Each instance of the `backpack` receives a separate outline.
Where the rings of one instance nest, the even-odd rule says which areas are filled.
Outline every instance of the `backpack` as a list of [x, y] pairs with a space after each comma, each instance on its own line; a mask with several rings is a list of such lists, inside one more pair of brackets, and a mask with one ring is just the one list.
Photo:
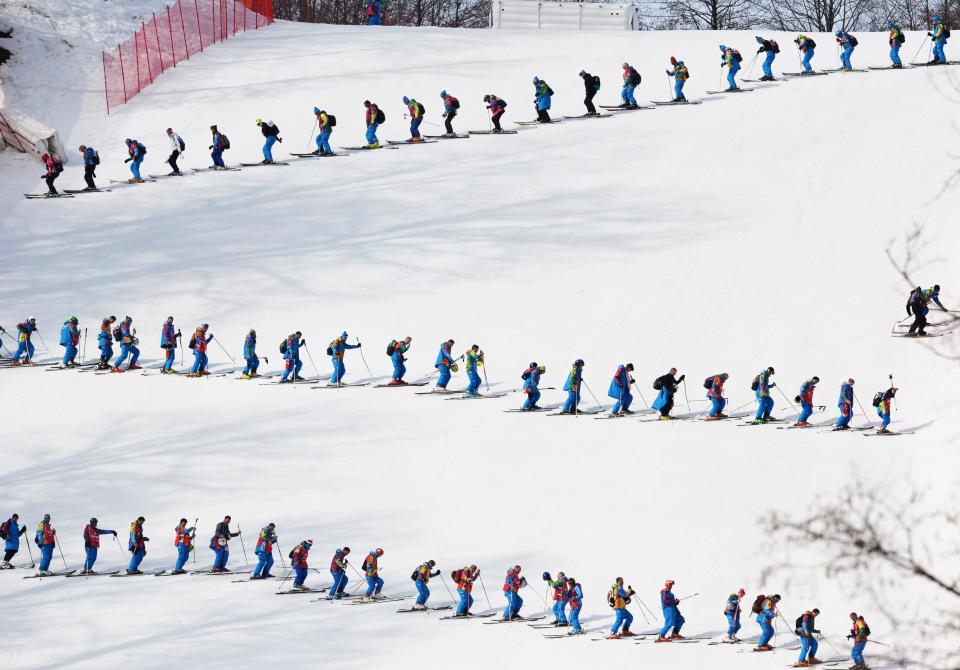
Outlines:
[[906, 37], [902, 30], [903, 29], [898, 29], [898, 33], [895, 38], [895, 42], [898, 44], [904, 44], [906, 40]]
[[426, 111], [426, 107], [422, 103], [418, 103], [420, 108], [421, 116], [421, 117], [425, 115]]
[[530, 376], [532, 371], [528, 368], [522, 373], [521, 378], [523, 380], [527, 380]]
[[382, 109], [378, 108], [375, 120], [377, 124], [381, 124], [385, 122], [386, 117]]
[[848, 40], [850, 44], [854, 47], [858, 46], [858, 40], [852, 35], [848, 35]]
[[182, 138], [178, 136], [178, 143], [179, 151], [181, 152], [185, 151], [186, 146], [185, 143]]
[[231, 148], [230, 142], [228, 137], [224, 134], [220, 132], [220, 138], [221, 142], [222, 150], [227, 150]]
[[733, 57], [736, 61], [737, 63], [742, 62], [742, 56], [738, 50], [734, 49], [733, 50]]
[[334, 127], [337, 125], [336, 118], [334, 115], [328, 115], [330, 114], [327, 115], [328, 119], [328, 124], [330, 127]]
[[455, 584], [459, 585], [462, 577], [462, 569], [458, 569], [451, 572], [451, 578]]
[[287, 351], [287, 343], [286, 339], [284, 339], [279, 346], [279, 350], [281, 354], [285, 354]]
[[455, 110], [460, 108], [460, 104], [457, 98], [453, 97], [451, 97], [451, 99], [450, 106]]
[[599, 76], [595, 75], [591, 77], [591, 82], [594, 88], [594, 91], [597, 92], [601, 89], [601, 82]]
[[63, 173], [63, 165], [61, 161], [57, 158], [53, 158], [52, 161], [53, 166], [52, 171], [57, 174]]
[[882, 391], [878, 391], [873, 397], [872, 402], [872, 406], [878, 409], [881, 403], [882, 403], [884, 394]]
[[865, 621], [863, 623], [863, 632], [865, 636], [870, 637], [871, 633], [868, 623], [867, 625]]
[[684, 81], [689, 80], [690, 76], [689, 72], [685, 65], [683, 65], [679, 72], [681, 80]]
[[706, 378], [703, 385], [705, 389], [712, 389], [714, 377], [712, 376], [707, 378]]
[[951, 35], [949, 28], [945, 28], [944, 31], [943, 36], [945, 39], [949, 39]]
[[814, 40], [810, 38], [807, 38], [806, 40], [808, 48], [814, 49], [816, 48], [816, 44]]
[[654, 380], [653, 384], [653, 388], [656, 390], [661, 390], [663, 385], [661, 378], [660, 379], [659, 377]]
[[9, 538], [9, 521], [4, 521], [0, 526], [0, 538], [5, 540]]
[[773, 53], [778, 54], [780, 53], [780, 49], [778, 43], [774, 40], [769, 40], [770, 46], [771, 44], [771, 49], [770, 49]]
[[804, 615], [800, 615], [795, 622], [795, 634], [799, 637], [803, 637], [804, 633], [802, 629]]
[[635, 86], [640, 84], [642, 80], [641, 76], [635, 69], [631, 69], [631, 74], [628, 80], [628, 84]]
[[196, 339], [195, 335], [190, 338], [188, 345], [188, 348], [192, 350], [196, 348]]
[[137, 146], [139, 154], [141, 157], [146, 155], [147, 151], [147, 148], [142, 143], [138, 142], [137, 141]]
[[760, 614], [763, 609], [763, 604], [767, 596], [761, 594], [757, 596], [752, 605], [751, 610], [755, 614]]
[[396, 349], [397, 345], [397, 340], [393, 340], [387, 345], [386, 352], [387, 356], [392, 356], [392, 355]]
[[759, 388], [760, 383], [759, 380], [759, 375], [754, 378], [754, 379], [751, 384], [751, 388], [750, 386], [751, 391], [757, 391]]
[[333, 356], [334, 353], [333, 348], [333, 344], [332, 342], [330, 346], [329, 344], [326, 350], [326, 355], [329, 356]]
[[410, 577], [412, 581], [417, 581], [419, 572], [419, 567], [412, 572]]
[[113, 337], [116, 342], [122, 342], [123, 336], [119, 326], [114, 328], [112, 333]]
[[294, 559], [294, 554], [296, 547], [294, 549], [290, 549], [292, 550], [288, 553], [288, 558], [292, 560]]
[[100, 164], [100, 158], [98, 153], [95, 149], [92, 159], [92, 164], [95, 166]]
[[607, 602], [609, 607], [614, 608], [615, 606], [615, 596], [612, 590], [609, 590], [607, 596]]
[[550, 96], [554, 95], [554, 91], [547, 85], [545, 84], [546, 91], [545, 92], [546, 95]]
[[507, 103], [505, 100], [501, 99], [498, 98], [500, 107], [505, 109], [506, 105], [507, 107]]

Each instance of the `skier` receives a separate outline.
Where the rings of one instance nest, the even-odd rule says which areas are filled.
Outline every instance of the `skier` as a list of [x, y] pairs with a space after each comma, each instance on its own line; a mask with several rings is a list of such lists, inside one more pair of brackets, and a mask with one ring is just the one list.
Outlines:
[[98, 347], [101, 353], [100, 359], [96, 369], [101, 370], [106, 370], [112, 368], [109, 364], [110, 359], [113, 355], [113, 349], [112, 345], [113, 341], [112, 327], [116, 320], [116, 316], [110, 316], [103, 319], [100, 328], [98, 335]]
[[849, 424], [852, 419], [853, 413], [854, 391], [853, 387], [855, 382], [853, 378], [849, 378], [846, 382], [842, 384], [838, 401], [838, 406], [840, 410], [840, 415], [835, 424], [835, 430], [845, 430], [849, 429]]
[[179, 332], [174, 329], [174, 317], [169, 315], [162, 326], [161, 337], [161, 348], [165, 350], [165, 358], [161, 370], [161, 374], [174, 374], [172, 368], [175, 360], [176, 352], [177, 340], [180, 336]]
[[539, 389], [540, 376], [546, 371], [546, 367], [535, 362], [531, 362], [527, 369], [521, 376], [524, 382], [523, 387], [527, 397], [521, 408], [522, 411], [527, 411], [539, 409], [541, 408], [536, 404], [541, 396]]
[[857, 39], [845, 31], [838, 29], [834, 33], [837, 42], [842, 50], [840, 57], [842, 64], [842, 70], [847, 71], [852, 70], [851, 57], [858, 43]]
[[185, 143], [181, 137], [170, 128], [166, 128], [166, 132], [170, 145], [171, 152], [166, 162], [168, 163], [172, 170], [168, 176], [178, 176], [182, 174], [178, 166], [177, 161], [179, 157], [185, 150]]
[[4, 539], [4, 553], [2, 569], [14, 569], [11, 559], [18, 553], [20, 544], [20, 537], [26, 534], [26, 525], [19, 526], [19, 515], [15, 513], [5, 522], [0, 525], [0, 539]]
[[443, 100], [444, 112], [442, 115], [445, 120], [445, 125], [446, 135], [451, 137], [455, 136], [452, 124], [452, 120], [456, 117], [460, 104], [457, 98], [448, 94], [444, 89], [440, 94], [441, 99]]
[[538, 122], [543, 123], [552, 123], [551, 119], [549, 115], [549, 110], [551, 106], [553, 91], [546, 82], [541, 80], [537, 77], [533, 77], [533, 82], [535, 90], [535, 106], [538, 117]]
[[816, 375], [802, 383], [799, 393], [795, 401], [800, 403], [802, 411], [794, 425], [799, 426], [809, 426], [808, 420], [813, 412], [813, 396], [816, 386], [820, 380]]
[[[17, 324], [17, 329], [18, 333], [17, 340], [18, 345], [16, 350], [12, 359], [14, 366], [32, 364], [32, 360], [35, 352], [35, 348], [31, 341], [32, 333], [37, 331], [36, 322], [36, 318], [30, 315], [25, 321]], [[26, 355], [22, 362], [20, 358]]]
[[277, 142], [282, 143], [282, 139], [279, 135], [280, 130], [276, 124], [271, 120], [264, 121], [260, 119], [256, 119], [256, 125], [260, 128], [265, 140], [262, 150], [264, 160], [260, 164], [270, 164], [274, 163], [272, 152], [272, 146]]
[[438, 576], [441, 574], [440, 570], [432, 571], [436, 564], [434, 560], [430, 560], [418, 566], [411, 576], [415, 582], [415, 585], [419, 594], [412, 608], [422, 610], [428, 609], [426, 604], [430, 595], [430, 591], [427, 585], [430, 578]]
[[62, 367], [72, 367], [76, 366], [75, 359], [78, 353], [78, 345], [80, 341], [80, 333], [78, 327], [78, 320], [76, 316], [71, 316], [63, 325], [60, 336], [60, 345], [66, 348], [62, 361]]
[[441, 343], [435, 364], [435, 368], [439, 369], [439, 377], [436, 385], [436, 389], [445, 390], [451, 378], [451, 370], [457, 371], [456, 362], [452, 358], [452, 347], [456, 341], [449, 339], [448, 341]]
[[383, 0], [367, 0], [366, 15], [367, 13], [367, 22], [369, 26], [381, 25], [381, 21]]
[[509, 620], [522, 618], [519, 613], [524, 601], [519, 594], [520, 589], [527, 585], [525, 577], [520, 576], [521, 566], [517, 565], [508, 570], [505, 579], [502, 590], [507, 600], [507, 604], [502, 615], [502, 620]]
[[938, 14], [933, 17], [933, 28], [928, 34], [934, 44], [932, 52], [934, 58], [927, 64], [947, 64], [947, 60], [944, 51], [944, 47], [949, 36], [949, 32]]
[[548, 586], [553, 589], [553, 598], [554, 604], [552, 610], [555, 618], [550, 624], [560, 627], [564, 627], [568, 626], [565, 610], [568, 599], [568, 594], [566, 578], [564, 572], [558, 572], [556, 580], [552, 578], [549, 572], [544, 572], [542, 576], [543, 580], [547, 582]]
[[47, 153], [43, 153], [41, 158], [46, 168], [46, 172], [41, 177], [45, 182], [48, 188], [48, 196], [60, 196], [54, 185], [55, 181], [63, 171], [63, 166], [61, 161], [55, 157]]
[[213, 161], [212, 169], [227, 169], [222, 156], [224, 151], [230, 149], [230, 143], [226, 136], [219, 131], [217, 125], [215, 124], [210, 126], [212, 137], [212, 144], [208, 147], [211, 151], [211, 157]]
[[408, 383], [402, 380], [406, 372], [405, 361], [406, 361], [405, 354], [410, 348], [412, 341], [412, 337], [408, 336], [400, 341], [394, 340], [389, 343], [387, 349], [387, 354], [391, 359], [393, 366], [393, 376], [390, 385], [405, 385]]
[[130, 169], [133, 176], [129, 179], [129, 183], [143, 183], [140, 173], [140, 168], [147, 150], [145, 146], [137, 140], [128, 138], [125, 141], [129, 157], [123, 162], [131, 162]]
[[384, 554], [383, 548], [378, 548], [371, 550], [365, 558], [361, 567], [364, 572], [364, 576], [367, 583], [367, 589], [363, 599], [368, 600], [376, 599], [381, 596], [381, 591], [385, 581], [379, 577], [378, 564], [378, 558]]
[[899, 52], [902, 45], [906, 40], [905, 34], [900, 26], [896, 24], [892, 20], [888, 20], [887, 25], [889, 32], [888, 42], [890, 46], [890, 50], [891, 68], [896, 69], [900, 69], [903, 67], [902, 62], [899, 56]]
[[797, 36], [794, 41], [801, 53], [803, 53], [802, 65], [803, 69], [803, 74], [809, 74], [813, 73], [813, 69], [811, 63], [812, 58], [814, 57], [816, 45], [815, 41], [811, 38], [801, 34]]
[[176, 575], [185, 573], [184, 567], [193, 548], [193, 544], [196, 532], [195, 527], [188, 527], [188, 522], [186, 518], [181, 518], [175, 530], [175, 546], [177, 549], [177, 560], [172, 574]]
[[126, 573], [130, 575], [139, 574], [144, 574], [138, 569], [146, 553], [145, 543], [150, 539], [143, 535], [143, 525], [145, 518], [141, 516], [130, 524], [128, 548], [132, 555]]
[[634, 366], [632, 363], [622, 364], [616, 370], [608, 390], [608, 396], [617, 400], [611, 410], [611, 415], [623, 415], [634, 414], [629, 408], [632, 402], [633, 397], [630, 391], [631, 386], [634, 382], [630, 375], [634, 370]]
[[660, 420], [672, 420], [670, 413], [674, 405], [674, 396], [679, 386], [685, 379], [685, 374], [676, 379], [677, 368], [671, 368], [668, 373], [659, 377], [654, 381], [653, 388], [660, 391], [658, 396], [652, 405], [653, 409], [660, 410]]
[[[665, 587], [661, 590], [660, 595], [661, 605], [664, 618], [664, 624], [660, 631], [659, 635], [655, 642], [668, 642], [677, 639], [684, 639], [680, 632], [685, 620], [678, 608], [680, 600], [675, 597], [672, 592], [672, 588], [675, 582], [668, 579], [665, 583]], [[670, 633], [669, 637], [666, 635]]]
[[483, 99], [490, 114], [490, 119], [493, 125], [492, 133], [501, 133], [502, 129], [500, 125], [500, 120], [504, 113], [507, 103], [496, 95], [490, 94], [486, 94]]
[[259, 377], [257, 372], [259, 365], [259, 359], [256, 353], [256, 330], [251, 328], [245, 338], [243, 348], [243, 355], [246, 362], [246, 365], [242, 373], [242, 378], [247, 379]]
[[458, 593], [460, 600], [456, 611], [455, 616], [460, 617], [472, 616], [469, 611], [473, 604], [472, 590], [473, 584], [479, 576], [480, 573], [476, 565], [472, 565], [456, 571], [452, 574], [453, 580], [456, 584]]
[[776, 594], [768, 598], [758, 598], [760, 601], [759, 605], [755, 603], [754, 611], [757, 615], [756, 620], [760, 626], [762, 632], [755, 649], [757, 651], [771, 651], [773, 648], [769, 643], [774, 634], [774, 629], [771, 622], [777, 617], [777, 611], [776, 607], [781, 599], [780, 594]]
[[[636, 634], [629, 630], [633, 620], [632, 614], [627, 608], [635, 591], [628, 585], [625, 590], [623, 586], [624, 581], [622, 577], [617, 577], [612, 587], [608, 596], [608, 601], [610, 605], [615, 611], [615, 620], [607, 639], [619, 639], [623, 637], [631, 637]], [[620, 630], [621, 625], [624, 627]]]
[[623, 65], [623, 85], [621, 93], [621, 98], [622, 102], [620, 107], [628, 109], [638, 109], [639, 107], [635, 99], [634, 94], [635, 89], [641, 82], [641, 76], [637, 70], [626, 61]]
[[772, 366], [760, 371], [751, 386], [755, 393], [758, 403], [758, 407], [753, 424], [764, 424], [771, 420], [770, 416], [774, 406], [774, 402], [770, 390], [777, 385], [770, 379], [776, 371]]
[[94, 148], [80, 145], [79, 150], [82, 156], [84, 168], [84, 180], [86, 184], [85, 190], [98, 190], [94, 181], [96, 167], [99, 165], [100, 160], [97, 152]]
[[926, 317], [929, 312], [929, 303], [932, 301], [944, 311], [948, 311], [942, 304], [939, 299], [940, 285], [936, 283], [933, 287], [923, 291], [919, 286], [911, 292], [907, 302], [906, 309], [908, 316], [913, 315], [915, 319], [908, 332], [908, 336], [912, 336], [917, 335], [922, 336], [926, 335], [925, 330], [927, 323]]
[[408, 142], [422, 142], [423, 138], [419, 131], [419, 128], [423, 120], [425, 112], [425, 107], [414, 99], [404, 96], [403, 101], [407, 108], [411, 120], [410, 125], [410, 132], [411, 136]]
[[132, 327], [132, 318], [127, 316], [123, 322], [114, 331], [114, 338], [121, 343], [121, 354], [112, 370], [114, 372], [123, 372], [121, 367], [126, 360], [130, 355], [130, 362], [126, 370], [131, 370], [142, 369], [137, 363], [141, 351], [136, 346], [139, 341], [135, 335], [135, 331]]
[[584, 634], [579, 621], [579, 615], [582, 608], [583, 596], [582, 587], [572, 576], [567, 579], [567, 586], [569, 597], [568, 603], [570, 608], [569, 619], [569, 623], [572, 629], [566, 634], [571, 635]]
[[313, 153], [322, 156], [327, 156], [333, 154], [329, 141], [333, 128], [336, 124], [335, 116], [329, 114], [325, 111], [316, 107], [312, 110], [317, 118], [317, 124], [320, 131], [316, 138], [316, 144], [317, 148]]
[[115, 538], [117, 534], [115, 530], [103, 529], [99, 529], [97, 518], [91, 518], [89, 522], [85, 527], [83, 531], [83, 536], [85, 551], [85, 559], [83, 568], [79, 574], [97, 574], [93, 569], [94, 564], [97, 560], [98, 550], [100, 546], [100, 535], [105, 534], [112, 534]]
[[309, 552], [313, 544], [313, 539], [307, 539], [298, 544], [289, 554], [291, 565], [296, 575], [292, 586], [293, 590], [306, 590], [304, 583], [308, 573], [308, 562]]
[[469, 397], [479, 397], [480, 395], [478, 391], [481, 381], [480, 375], [478, 373], [478, 367], [484, 365], [484, 354], [480, 349], [478, 345], [474, 344], [464, 354], [466, 373], [469, 380], [465, 395]]
[[740, 601], [745, 595], [745, 590], [740, 588], [737, 593], [729, 595], [723, 611], [728, 623], [726, 642], [735, 643], [742, 641], [735, 635], [741, 628], [740, 620], [741, 610]]
[[877, 409], [877, 413], [881, 417], [882, 423], [881, 427], [878, 432], [883, 433], [891, 432], [887, 429], [891, 419], [892, 403], [898, 389], [893, 386], [887, 390], [874, 395], [873, 404]]
[[567, 392], [568, 396], [561, 411], [565, 414], [576, 414], [578, 406], [580, 402], [580, 386], [582, 382], [582, 369], [586, 363], [581, 359], [577, 359], [573, 364], [572, 368], [564, 384], [563, 390]]
[[760, 45], [756, 54], [766, 53], [765, 59], [762, 65], [764, 76], [760, 78], [760, 81], [775, 81], [772, 71], [772, 64], [780, 50], [776, 41], [772, 39], [768, 40], [756, 35], [756, 40]]
[[348, 333], [344, 330], [339, 337], [334, 339], [330, 344], [327, 351], [330, 356], [334, 371], [330, 378], [329, 383], [332, 385], [340, 385], [345, 374], [344, 355], [345, 350], [350, 349], [357, 349], [361, 347], [360, 341], [355, 345], [351, 345], [347, 343]]
[[376, 132], [379, 125], [385, 120], [385, 116], [375, 103], [371, 103], [369, 100], [365, 100], [363, 104], [365, 108], [366, 140], [367, 144], [364, 146], [369, 149], [375, 149], [380, 147]]
[[584, 104], [587, 110], [587, 115], [592, 116], [597, 115], [597, 111], [593, 102], [594, 97], [599, 91], [601, 86], [599, 77], [583, 70], [578, 73], [584, 82], [585, 94]]
[[250, 579], [261, 579], [274, 578], [270, 571], [275, 561], [272, 554], [274, 542], [275, 544], [278, 538], [275, 532], [276, 526], [272, 521], [262, 528], [259, 534], [255, 548], [255, 554], [259, 558], [252, 575]]
[[794, 665], [794, 667], [807, 667], [811, 665], [819, 664], [821, 661], [815, 657], [818, 649], [818, 642], [815, 635], [821, 632], [815, 628], [815, 619], [820, 613], [819, 609], [816, 608], [806, 611], [795, 621], [795, 634], [800, 638], [801, 644], [801, 649], [798, 661]]
[[850, 614], [850, 619], [852, 622], [852, 627], [847, 639], [853, 639], [853, 645], [851, 653], [851, 659], [855, 662], [853, 668], [866, 670], [867, 666], [863, 657], [863, 653], [870, 635], [870, 629], [862, 615], [858, 616], [855, 612]]
[[345, 587], [349, 580], [346, 574], [345, 569], [349, 562], [347, 558], [350, 552], [350, 547], [345, 547], [341, 549], [337, 549], [331, 561], [330, 572], [333, 579], [333, 584], [328, 592], [327, 599], [332, 600], [340, 599], [344, 597], [343, 592]]
[[200, 377], [209, 373], [205, 370], [208, 363], [207, 349], [209, 343], [213, 338], [213, 334], [207, 335], [209, 324], [202, 324], [196, 328], [195, 332], [191, 338], [188, 347], [194, 351], [194, 363], [191, 372], [186, 376], [191, 377]]
[[[300, 379], [300, 371], [303, 364], [299, 356], [299, 348], [307, 344], [300, 331], [290, 334], [282, 344], [280, 350], [284, 357], [285, 363], [285, 368], [280, 380], [280, 383], [294, 382]], [[288, 379], [292, 372], [292, 379]]]
[[706, 420], [719, 420], [727, 417], [723, 412], [727, 401], [723, 396], [724, 389], [723, 388], [725, 382], [729, 376], [727, 373], [720, 373], [705, 380], [704, 387], [707, 388], [707, 397], [712, 403], [710, 411]]
[[741, 67], [742, 56], [737, 49], [724, 45], [720, 45], [720, 49], [722, 53], [721, 69], [726, 65], [728, 69], [727, 79], [728, 85], [727, 91], [735, 91], [739, 90], [735, 78]]
[[43, 576], [51, 574], [49, 569], [56, 543], [56, 531], [51, 525], [51, 518], [49, 514], [45, 514], [42, 520], [37, 527], [34, 540], [36, 545], [40, 548], [40, 553], [39, 574]]
[[666, 75], [674, 77], [674, 98], [671, 102], [688, 102], [683, 93], [683, 88], [686, 82], [689, 78], [689, 72], [683, 61], [680, 61], [671, 55], [670, 62], [672, 69], [666, 70]]
[[211, 538], [210, 549], [215, 552], [215, 559], [211, 572], [229, 572], [226, 566], [229, 559], [229, 540], [240, 535], [240, 529], [235, 533], [231, 532], [229, 526], [232, 518], [229, 515], [224, 517], [223, 521], [217, 524], [214, 536]]

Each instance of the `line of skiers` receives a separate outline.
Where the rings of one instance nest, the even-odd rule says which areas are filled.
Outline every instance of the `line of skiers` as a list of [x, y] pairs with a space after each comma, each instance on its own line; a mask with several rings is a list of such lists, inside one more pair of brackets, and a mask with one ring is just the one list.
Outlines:
[[[560, 571], [554, 579], [548, 571], [541, 575], [552, 595], [553, 626], [570, 628], [568, 635], [584, 634], [579, 618], [584, 597], [582, 584]], [[614, 610], [614, 620], [608, 638], [615, 639], [635, 636], [631, 629], [633, 616], [628, 607], [637, 592], [617, 576], [607, 595], [608, 606]], [[683, 599], [674, 595], [675, 580], [667, 579], [660, 591], [660, 605], [664, 621], [655, 642], [665, 643], [685, 639], [681, 632], [685, 619], [678, 608]], [[771, 651], [775, 620], [782, 616], [777, 608], [782, 596], [759, 594], [750, 609], [762, 631], [754, 651]], [[801, 641], [801, 652], [795, 667], [819, 664], [816, 619], [821, 610], [812, 607], [796, 619], [794, 631]], [[270, 572], [274, 562], [273, 551], [278, 542], [275, 523], [270, 522], [259, 531], [255, 551], [257, 563], [249, 579], [260, 580], [276, 577]], [[519, 591], [530, 586], [516, 564], [507, 570], [502, 587], [506, 603], [501, 615], [502, 620], [523, 619], [520, 611], [524, 603]], [[450, 575], [459, 597], [454, 617], [471, 617], [473, 584], [482, 578], [476, 564], [451, 571]], [[230, 529], [232, 519], [229, 515], [216, 525], [209, 547], [214, 553], [212, 573], [229, 572], [229, 541], [242, 533]], [[39, 575], [54, 575], [50, 566], [58, 539], [49, 514], [45, 514], [35, 530], [34, 542], [40, 549]], [[358, 573], [367, 584], [362, 600], [374, 600], [383, 597], [384, 580], [380, 577], [378, 560], [385, 554], [381, 547], [366, 553]], [[80, 574], [93, 575], [103, 534], [117, 537], [116, 531], [99, 527], [97, 518], [91, 518], [83, 530], [84, 564]], [[333, 600], [346, 599], [350, 548], [345, 546], [335, 551], [329, 567], [332, 583], [326, 598]], [[178, 552], [172, 575], [185, 574], [184, 567], [195, 547], [196, 527], [182, 517], [174, 530], [174, 545]], [[18, 552], [27, 527], [20, 524], [18, 513], [0, 525], [0, 539], [5, 540], [2, 569], [14, 569], [11, 561]], [[131, 556], [126, 572], [130, 575], [145, 574], [138, 568], [146, 555], [145, 519], [141, 516], [130, 523], [128, 545]], [[433, 559], [416, 566], [410, 576], [418, 593], [413, 609], [427, 609], [430, 596], [429, 581], [442, 575]], [[309, 554], [314, 543], [311, 538], [296, 544], [288, 555], [294, 577], [293, 590], [306, 590]], [[745, 591], [741, 588], [729, 596], [722, 610], [728, 624], [724, 642], [737, 643]], [[857, 668], [864, 668], [863, 651], [871, 631], [862, 617], [852, 612], [850, 616], [853, 627], [847, 638], [854, 641], [852, 656]]]

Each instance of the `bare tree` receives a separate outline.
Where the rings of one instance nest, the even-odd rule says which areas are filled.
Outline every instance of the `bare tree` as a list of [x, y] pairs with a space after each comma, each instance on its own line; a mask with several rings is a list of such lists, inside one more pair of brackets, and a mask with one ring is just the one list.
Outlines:
[[742, 29], [749, 28], [751, 24], [751, 5], [745, 0], [667, 0], [665, 7], [668, 15], [672, 17], [677, 28], [700, 29], [709, 30]]
[[774, 29], [785, 31], [832, 32], [837, 28], [848, 30], [858, 29], [867, 25], [864, 21], [868, 16], [874, 0], [757, 0], [757, 10], [764, 23]]
[[[382, 8], [384, 24], [392, 25], [462, 27], [485, 27], [489, 24], [490, 0], [385, 0]], [[366, 23], [366, 0], [273, 0], [275, 16], [280, 19], [305, 22], [355, 25]]]

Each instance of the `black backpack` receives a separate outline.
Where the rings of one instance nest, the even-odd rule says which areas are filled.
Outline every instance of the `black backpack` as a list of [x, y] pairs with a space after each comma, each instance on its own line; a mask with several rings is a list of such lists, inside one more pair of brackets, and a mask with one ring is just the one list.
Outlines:
[[812, 49], [816, 49], [816, 44], [814, 40], [807, 38], [806, 43], [807, 41], [807, 46]]
[[522, 380], [527, 380], [530, 376], [532, 371], [528, 368], [523, 372], [521, 376]]
[[377, 124], [381, 124], [385, 122], [386, 117], [382, 109], [378, 108], [375, 120]]
[[138, 142], [137, 143], [138, 150], [140, 157], [145, 156], [147, 152], [147, 148], [142, 143]]
[[944, 31], [943, 35], [945, 39], [949, 39], [951, 35], [949, 28], [945, 28]]
[[328, 120], [328, 125], [331, 127], [335, 127], [337, 124], [336, 117], [333, 115], [328, 114], [327, 116]]
[[386, 351], [387, 356], [392, 356], [392, 355], [396, 349], [397, 345], [398, 344], [396, 340], [392, 340], [387, 346]]
[[751, 391], [757, 391], [759, 388], [760, 383], [759, 380], [759, 376], [755, 377], [751, 384]]
[[455, 584], [459, 585], [462, 577], [462, 570], [458, 569], [451, 572], [451, 578]]
[[426, 107], [422, 103], [418, 103], [420, 108], [421, 116], [421, 117], [425, 115], [426, 111]]
[[227, 150], [231, 148], [230, 142], [228, 137], [224, 133], [220, 133], [221, 144], [222, 146], [222, 150]]
[[763, 609], [763, 604], [767, 596], [761, 594], [756, 597], [750, 610], [755, 614], [760, 614]]
[[546, 95], [550, 96], [554, 95], [554, 91], [548, 86], [550, 85], [545, 85], [546, 91]]
[[591, 82], [593, 86], [595, 92], [599, 92], [601, 85], [600, 77], [594, 74], [591, 78]]
[[460, 104], [458, 99], [454, 97], [451, 97], [451, 107], [455, 110], [460, 108]]
[[854, 47], [858, 46], [858, 40], [852, 35], [848, 35], [849, 43]]
[[656, 390], [661, 390], [663, 386], [663, 384], [662, 379], [658, 377], [654, 380], [653, 384], [653, 388]]
[[734, 59], [738, 62], [742, 62], [742, 56], [738, 50], [734, 49], [733, 50], [733, 55]]
[[181, 152], [185, 151], [186, 146], [184, 140], [180, 137], [178, 135], [178, 141], [179, 151]]
[[706, 378], [703, 385], [705, 389], [712, 389], [714, 377], [712, 376], [707, 378]]
[[123, 336], [119, 326], [114, 328], [112, 333], [113, 337], [116, 342], [122, 342]]
[[873, 397], [872, 402], [872, 406], [878, 409], [883, 400], [884, 392], [878, 391]]
[[635, 69], [631, 69], [631, 74], [628, 80], [628, 84], [635, 86], [639, 85], [641, 83], [642, 79], [641, 75]]
[[188, 345], [188, 348], [192, 350], [196, 348], [196, 337], [195, 335], [190, 338]]
[[802, 629], [804, 615], [800, 615], [795, 622], [795, 635], [802, 637], [805, 635]]
[[506, 101], [502, 99], [498, 99], [499, 101], [500, 106], [505, 109], [506, 105], [507, 107], [507, 103]]
[[288, 340], [284, 339], [279, 346], [279, 350], [281, 354], [285, 354], [287, 350], [287, 341]]
[[100, 164], [100, 158], [98, 152], [95, 150], [93, 155], [92, 162], [93, 165], [96, 166]]
[[898, 34], [895, 39], [897, 44], [904, 44], [906, 40], [906, 37], [902, 29], [898, 31]]
[[419, 567], [412, 572], [410, 577], [412, 581], [417, 581], [419, 572]]

